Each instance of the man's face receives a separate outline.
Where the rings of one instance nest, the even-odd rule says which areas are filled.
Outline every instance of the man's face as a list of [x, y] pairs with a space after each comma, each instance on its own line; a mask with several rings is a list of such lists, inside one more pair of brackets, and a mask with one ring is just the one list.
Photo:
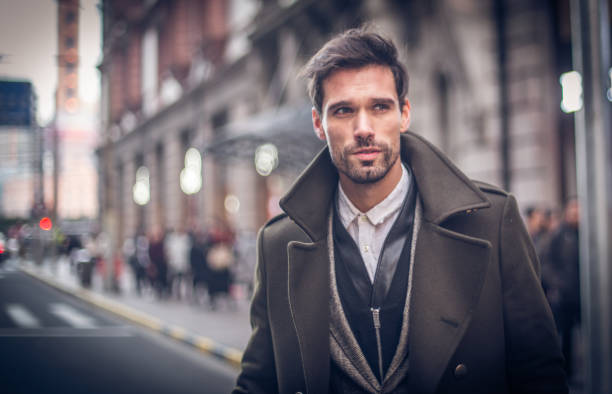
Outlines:
[[339, 171], [340, 177], [358, 184], [373, 183], [383, 179], [394, 166], [400, 167], [399, 154], [399, 134], [408, 128], [410, 108], [408, 100], [399, 104], [393, 75], [388, 66], [370, 65], [361, 68], [353, 69], [344, 69], [334, 72], [323, 81], [323, 98], [321, 115], [314, 108], [312, 113], [315, 132], [320, 139], [327, 141], [333, 162]]
[[574, 227], [578, 227], [579, 223], [579, 205], [578, 200], [574, 199], [567, 204], [567, 205], [565, 209], [565, 219], [567, 223]]
[[528, 220], [528, 224], [530, 232], [535, 233], [540, 232], [538, 231], [542, 230], [545, 224], [545, 217], [542, 211], [538, 210], [535, 210], [532, 214]]

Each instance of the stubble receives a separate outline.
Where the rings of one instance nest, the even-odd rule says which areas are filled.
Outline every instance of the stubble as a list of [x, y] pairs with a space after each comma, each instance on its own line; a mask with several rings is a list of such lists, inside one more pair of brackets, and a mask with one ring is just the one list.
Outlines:
[[[355, 143], [340, 149], [332, 149], [331, 159], [338, 171], [342, 173], [355, 183], [360, 184], [364, 184], [375, 183], [384, 178], [393, 166], [399, 157], [399, 149], [395, 149], [390, 145], [369, 140], [360, 140]], [[357, 159], [353, 154], [359, 149], [374, 148], [379, 149], [382, 155], [379, 159], [371, 161], [362, 161]]]

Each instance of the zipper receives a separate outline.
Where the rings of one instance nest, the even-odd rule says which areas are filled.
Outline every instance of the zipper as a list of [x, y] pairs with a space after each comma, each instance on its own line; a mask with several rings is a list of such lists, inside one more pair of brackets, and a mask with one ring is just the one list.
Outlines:
[[380, 307], [376, 308], [371, 308], [376, 337], [378, 355], [378, 359], [380, 379], [381, 387], [384, 379], [383, 373], [382, 350], [380, 330], [381, 326], [380, 317]]

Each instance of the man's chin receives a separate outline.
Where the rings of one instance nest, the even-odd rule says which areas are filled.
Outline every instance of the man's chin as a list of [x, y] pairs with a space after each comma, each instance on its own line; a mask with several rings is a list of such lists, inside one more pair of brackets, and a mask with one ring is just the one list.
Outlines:
[[381, 180], [385, 176], [388, 171], [378, 168], [369, 168], [365, 169], [361, 169], [356, 171], [354, 170], [349, 172], [347, 175], [354, 183], [359, 184], [371, 184], [376, 183]]

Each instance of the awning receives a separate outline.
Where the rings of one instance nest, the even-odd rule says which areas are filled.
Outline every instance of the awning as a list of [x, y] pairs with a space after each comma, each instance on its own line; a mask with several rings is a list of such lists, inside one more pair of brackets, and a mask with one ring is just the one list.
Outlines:
[[228, 124], [219, 131], [219, 138], [206, 147], [205, 152], [214, 155], [219, 161], [238, 160], [247, 160], [253, 162], [257, 148], [268, 143], [275, 145], [278, 151], [278, 170], [284, 171], [299, 172], [308, 164], [319, 150], [324, 146], [324, 142], [317, 139], [313, 131], [310, 103], [291, 107], [287, 106], [261, 112], [249, 118]]

